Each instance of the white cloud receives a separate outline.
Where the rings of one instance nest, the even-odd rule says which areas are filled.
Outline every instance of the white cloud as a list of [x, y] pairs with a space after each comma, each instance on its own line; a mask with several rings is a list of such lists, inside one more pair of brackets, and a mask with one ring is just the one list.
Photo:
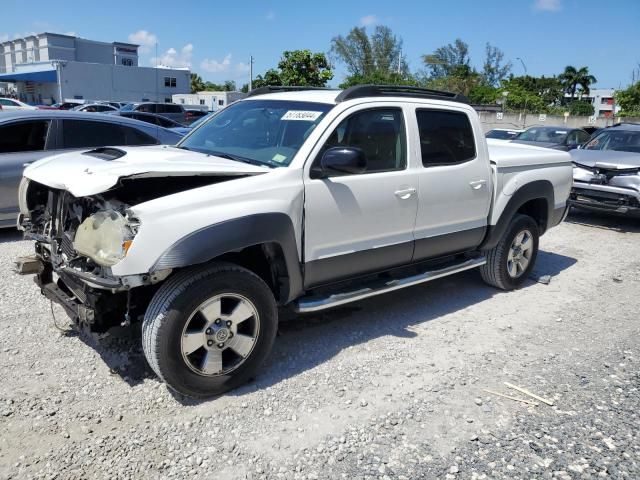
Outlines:
[[156, 35], [146, 30], [140, 30], [136, 32], [129, 35], [128, 38], [129, 42], [140, 45], [139, 49], [140, 53], [146, 53], [150, 52], [152, 47], [153, 47], [157, 44], [158, 40]]
[[265, 18], [266, 20], [271, 21], [275, 19], [276, 17], [275, 12], [271, 11], [270, 11], [266, 14]]
[[183, 47], [179, 52], [174, 48], [170, 48], [159, 57], [155, 57], [151, 58], [150, 62], [153, 66], [156, 64], [169, 67], [191, 67], [191, 62], [193, 54], [193, 45], [190, 43]]
[[561, 0], [535, 0], [533, 6], [533, 10], [554, 12], [562, 10]]
[[372, 15], [367, 15], [361, 18], [360, 21], [361, 25], [366, 26], [374, 25], [374, 24], [378, 23], [378, 19], [376, 15], [370, 14]]
[[9, 38], [9, 34], [5, 33], [1, 33], [3, 34], [0, 34], [0, 42], [4, 42], [8, 40]]
[[65, 32], [64, 35], [73, 36], [77, 37], [78, 36], [76, 32], [74, 31], [67, 31], [69, 32]]
[[228, 53], [220, 62], [214, 59], [205, 59], [201, 62], [200, 67], [204, 70], [208, 72], [215, 73], [225, 72], [229, 71], [231, 66], [231, 62], [232, 54]]

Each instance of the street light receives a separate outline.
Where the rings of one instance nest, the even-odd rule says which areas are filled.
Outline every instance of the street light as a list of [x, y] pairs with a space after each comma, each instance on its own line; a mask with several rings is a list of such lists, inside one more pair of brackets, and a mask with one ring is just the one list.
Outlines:
[[528, 74], [527, 68], [524, 62], [521, 57], [516, 57], [516, 60], [519, 60], [523, 67], [525, 74], [525, 75], [529, 75]]
[[506, 108], [507, 98], [509, 94], [509, 92], [507, 91], [503, 91], [501, 95], [503, 96], [502, 107], [503, 114], [506, 110]]
[[[527, 127], [526, 126], [526, 112], [527, 98], [526, 93], [525, 91], [525, 96], [524, 109], [523, 114], [524, 112], [523, 124], [523, 128]], [[516, 60], [519, 60], [522, 65], [523, 68], [525, 73], [525, 76], [528, 76], [528, 71], [525, 62], [520, 57], [516, 57]]]

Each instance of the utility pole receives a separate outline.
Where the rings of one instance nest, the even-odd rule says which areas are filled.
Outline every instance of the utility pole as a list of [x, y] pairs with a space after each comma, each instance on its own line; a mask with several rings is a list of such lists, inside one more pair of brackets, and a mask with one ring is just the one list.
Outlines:
[[254, 59], [252, 55], [250, 55], [249, 66], [249, 83], [248, 90], [251, 91], [253, 87], [252, 88], [253, 71], [253, 67]]
[[399, 76], [401, 74], [401, 70], [402, 54], [402, 50], [401, 48], [399, 52], [398, 63], [398, 67], [397, 72]]

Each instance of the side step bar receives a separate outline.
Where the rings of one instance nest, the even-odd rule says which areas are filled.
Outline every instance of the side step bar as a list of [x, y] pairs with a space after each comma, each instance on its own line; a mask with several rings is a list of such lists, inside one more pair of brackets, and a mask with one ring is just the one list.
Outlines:
[[332, 294], [324, 297], [315, 296], [301, 297], [294, 305], [295, 311], [299, 313], [307, 313], [314, 312], [330, 308], [371, 297], [433, 280], [453, 274], [478, 267], [486, 263], [486, 257], [477, 257], [439, 269], [426, 271], [422, 273], [403, 278], [380, 282], [375, 286], [366, 286], [356, 290]]

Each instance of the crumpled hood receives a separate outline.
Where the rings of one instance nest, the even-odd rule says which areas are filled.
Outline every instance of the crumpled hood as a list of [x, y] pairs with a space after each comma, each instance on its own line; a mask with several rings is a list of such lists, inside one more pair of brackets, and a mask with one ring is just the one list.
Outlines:
[[625, 152], [610, 150], [588, 150], [578, 149], [570, 152], [573, 162], [592, 168], [615, 169], [623, 169], [636, 168], [640, 167], [640, 153]]
[[238, 176], [252, 175], [269, 172], [269, 167], [262, 167], [168, 146], [151, 146], [147, 147], [113, 147], [125, 154], [114, 159], [106, 159], [96, 155], [86, 154], [92, 150], [79, 151], [51, 156], [34, 163], [25, 169], [24, 176], [29, 179], [53, 188], [66, 190], [77, 197], [92, 195], [104, 192], [116, 185], [121, 178], [142, 177], [159, 177], [213, 175]]

